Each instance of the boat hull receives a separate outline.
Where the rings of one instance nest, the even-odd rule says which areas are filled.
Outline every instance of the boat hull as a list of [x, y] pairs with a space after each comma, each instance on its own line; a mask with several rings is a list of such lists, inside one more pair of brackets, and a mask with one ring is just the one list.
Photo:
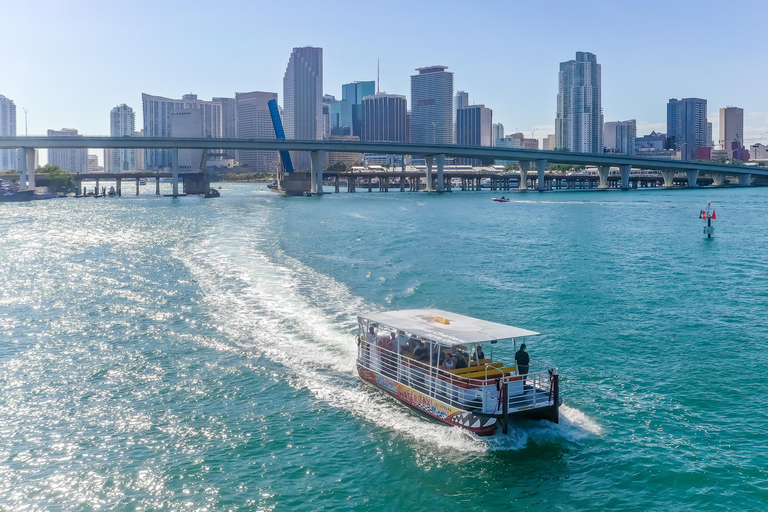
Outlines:
[[497, 418], [493, 416], [477, 414], [472, 412], [454, 407], [432, 397], [426, 395], [408, 386], [379, 374], [367, 368], [358, 365], [358, 375], [367, 382], [386, 392], [417, 411], [429, 417], [447, 425], [463, 428], [480, 436], [488, 436], [494, 434], [497, 428]]

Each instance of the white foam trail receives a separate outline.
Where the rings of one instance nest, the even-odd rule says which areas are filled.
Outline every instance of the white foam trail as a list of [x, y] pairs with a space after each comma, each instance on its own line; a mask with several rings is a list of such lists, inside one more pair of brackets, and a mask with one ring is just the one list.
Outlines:
[[[254, 351], [289, 369], [288, 384], [309, 390], [317, 399], [344, 410], [377, 426], [435, 448], [470, 453], [498, 449], [522, 449], [531, 437], [540, 438], [547, 427], [528, 429], [512, 428], [511, 434], [483, 439], [461, 429], [432, 423], [417, 415], [392, 398], [356, 378], [356, 348], [354, 337], [357, 313], [377, 309], [349, 292], [346, 286], [286, 255], [264, 236], [256, 238], [250, 236], [241, 240], [223, 240], [219, 237], [176, 254], [190, 270], [203, 290], [205, 298], [221, 328], [238, 344], [250, 353]], [[578, 439], [586, 425], [594, 425], [577, 410], [564, 407], [567, 425], [554, 426], [565, 438]]]

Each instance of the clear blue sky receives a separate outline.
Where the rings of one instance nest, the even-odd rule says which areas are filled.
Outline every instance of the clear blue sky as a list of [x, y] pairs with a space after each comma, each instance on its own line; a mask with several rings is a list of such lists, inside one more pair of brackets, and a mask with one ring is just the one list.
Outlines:
[[43, 134], [48, 129], [75, 128], [86, 134], [108, 134], [109, 110], [125, 102], [137, 112], [137, 128], [141, 128], [141, 92], [178, 98], [185, 93], [196, 93], [202, 99], [255, 90], [278, 92], [282, 104], [282, 79], [292, 47], [310, 45], [324, 48], [324, 92], [340, 96], [342, 82], [376, 79], [376, 58], [381, 58], [381, 91], [409, 95], [409, 77], [417, 67], [441, 63], [454, 72], [455, 89], [469, 91], [470, 103], [482, 103], [493, 109], [493, 120], [504, 124], [506, 132], [536, 130], [536, 139], [554, 132], [558, 63], [573, 58], [576, 51], [595, 52], [602, 67], [602, 98], [605, 120], [637, 119], [639, 135], [666, 128], [666, 104], [669, 97], [705, 97], [717, 141], [718, 108], [733, 105], [745, 108], [745, 138], [768, 137], [768, 99], [766, 93], [765, 37], [768, 9], [766, 0], [721, 2], [684, 0], [631, 2], [618, 0], [457, 2], [453, 1], [325, 2], [303, 1], [129, 1], [124, 2], [31, 0], [4, 4], [4, 46], [0, 93], [16, 101], [20, 136], [24, 133], [23, 106], [29, 109], [29, 134]]

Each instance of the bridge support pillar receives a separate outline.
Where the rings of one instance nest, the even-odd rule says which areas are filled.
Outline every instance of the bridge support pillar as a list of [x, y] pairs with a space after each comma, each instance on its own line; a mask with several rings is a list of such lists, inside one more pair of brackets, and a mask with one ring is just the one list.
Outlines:
[[117, 178], [116, 181], [116, 192], [118, 197], [121, 197], [121, 188], [122, 182], [121, 178]]
[[547, 160], [543, 159], [536, 161], [537, 171], [538, 176], [537, 181], [537, 188], [540, 192], [546, 190], [545, 173], [547, 166]]
[[172, 195], [175, 196], [179, 195], [179, 190], [178, 157], [178, 148], [171, 148], [172, 176]]
[[314, 194], [323, 194], [322, 186], [323, 188], [322, 175], [323, 169], [322, 167], [324, 155], [324, 150], [316, 150], [310, 152], [311, 170], [311, 188], [310, 192]]
[[725, 180], [725, 176], [726, 175], [717, 173], [718, 174], [711, 174], [710, 176], [712, 177], [713, 181], [713, 185], [719, 187], [724, 185]]
[[433, 192], [432, 183], [432, 172], [434, 159], [434, 155], [428, 155], [425, 157], [426, 163], [426, 181], [427, 179], [426, 187], [426, 192]]
[[156, 195], [159, 196], [160, 194], [160, 179], [159, 175], [156, 179], [155, 184], [156, 182]]
[[688, 187], [690, 188], [697, 187], [697, 182], [700, 171], [698, 170], [688, 170], [687, 173]]
[[600, 182], [598, 188], [603, 189], [608, 188], [608, 175], [610, 170], [610, 166], [606, 165], [598, 166], [598, 173]]
[[437, 157], [437, 192], [442, 193], [445, 191], [444, 173], [443, 175], [445, 160], [445, 154], [438, 154]]
[[27, 168], [27, 188], [32, 189], [36, 188], [36, 182], [34, 162], [35, 162], [35, 148], [25, 148], [25, 153]]
[[674, 170], [663, 170], [659, 172], [661, 172], [664, 182], [664, 187], [669, 187], [670, 189], [673, 185], [673, 183], [675, 172]]
[[751, 174], [739, 174], [738, 177], [739, 182], [739, 186], [750, 186], [751, 184]]
[[632, 166], [629, 164], [619, 165], [620, 170], [621, 180], [621, 189], [626, 190], [630, 189], [630, 183], [629, 181], [631, 169]]
[[530, 161], [519, 161], [520, 171], [520, 176], [518, 188], [520, 190], [527, 190], [527, 176], [529, 169]]
[[18, 149], [17, 156], [17, 165], [19, 173], [19, 190], [34, 189], [36, 185], [35, 178], [34, 159], [35, 149], [23, 147]]
[[135, 182], [136, 188], [136, 196], [138, 196], [140, 192], [140, 182], [139, 178], [136, 178], [136, 184]]

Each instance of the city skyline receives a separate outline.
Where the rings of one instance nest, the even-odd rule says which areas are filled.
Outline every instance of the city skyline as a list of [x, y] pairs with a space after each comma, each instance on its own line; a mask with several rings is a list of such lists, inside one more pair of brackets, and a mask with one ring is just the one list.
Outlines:
[[[14, 100], [19, 110], [29, 109], [29, 134], [39, 134], [68, 125], [86, 134], [108, 134], [108, 110], [124, 102], [137, 112], [136, 126], [142, 126], [140, 94], [147, 91], [173, 98], [192, 92], [203, 98], [234, 96], [234, 91], [281, 91], [285, 63], [293, 47], [311, 45], [324, 48], [324, 93], [337, 93], [343, 83], [376, 79], [377, 57], [381, 63], [381, 91], [410, 97], [409, 77], [417, 67], [446, 64], [455, 75], [455, 89], [471, 92], [475, 103], [487, 105], [509, 133], [520, 131], [541, 140], [554, 131], [558, 64], [571, 58], [577, 50], [597, 54], [603, 69], [603, 110], [606, 119], [637, 119], [637, 135], [666, 130], [666, 103], [670, 98], [700, 97], [708, 100], [714, 134], [719, 132], [718, 109], [734, 104], [744, 109], [744, 138], [751, 141], [768, 133], [768, 104], [759, 85], [764, 74], [747, 52], [735, 52], [715, 43], [705, 57], [693, 59], [665, 50], [693, 36], [697, 31], [718, 28], [717, 38], [737, 38], [747, 47], [758, 48], [759, 20], [767, 7], [759, 2], [746, 2], [740, 9], [751, 14], [737, 26], [722, 26], [712, 3], [681, 2], [666, 6], [653, 26], [625, 14], [623, 7], [604, 2], [583, 2], [577, 6], [558, 4], [559, 17], [529, 5], [473, 8], [472, 13], [487, 20], [489, 30], [501, 30], [510, 19], [522, 16], [531, 21], [516, 28], [515, 38], [537, 35], [538, 40], [523, 51], [498, 54], [465, 38], [435, 38], [420, 31], [410, 31], [408, 40], [356, 41], [320, 29], [323, 19], [353, 25], [357, 16], [345, 11], [327, 12], [313, 6], [238, 6], [260, 16], [295, 16], [298, 22], [310, 22], [298, 37], [267, 25], [258, 35], [246, 30], [246, 20], [232, 19], [227, 45], [199, 36], [178, 41], [174, 32], [164, 30], [162, 14], [167, 11], [189, 24], [190, 34], [215, 29], [206, 18], [180, 12], [171, 5], [156, 5], [138, 1], [129, 6], [102, 6], [97, 12], [88, 2], [73, 7], [47, 3], [35, 9], [23, 4], [9, 6], [5, 13], [18, 21], [7, 28], [10, 39], [29, 41], [8, 54], [8, 68], [26, 72], [1, 74], [0, 93]], [[180, 70], [188, 69], [202, 57], [214, 65], [208, 73], [169, 72], [165, 60], [146, 61], [140, 72], [122, 73], [116, 82], [108, 68], [136, 57], [149, 48], [173, 51]], [[105, 14], [121, 15], [134, 31], [135, 44], [110, 49], [98, 44], [109, 28], [99, 21]], [[57, 26], [64, 21], [78, 28], [77, 51], [62, 60], [48, 52], [52, 40], [45, 28]], [[410, 16], [429, 15], [435, 22], [452, 20], [450, 10], [427, 5], [407, 6]], [[105, 70], [86, 83], [76, 79], [77, 63], [98, 60]], [[391, 13], [376, 11], [382, 24], [400, 22], [396, 11], [407, 4], [393, 1]], [[616, 45], [610, 33], [631, 33], [632, 44]], [[248, 69], [239, 64], [247, 47], [250, 57]], [[40, 37], [28, 39], [27, 30], [38, 27]], [[147, 19], [140, 14], [150, 6], [157, 15]], [[524, 25], [546, 27], [545, 36]], [[62, 83], [51, 94], [51, 77]], [[231, 64], [238, 74], [219, 73]], [[24, 132], [23, 118], [17, 118], [18, 133]], [[114, 58], [101, 60], [110, 53]]]

